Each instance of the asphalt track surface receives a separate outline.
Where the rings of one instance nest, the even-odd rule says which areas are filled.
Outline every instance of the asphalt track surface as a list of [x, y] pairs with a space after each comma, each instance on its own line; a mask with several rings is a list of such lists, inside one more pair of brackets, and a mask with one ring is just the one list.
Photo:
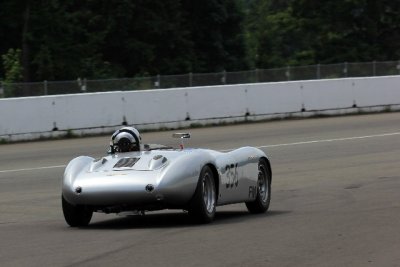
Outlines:
[[[225, 150], [247, 145], [261, 147], [270, 157], [273, 171], [272, 200], [269, 212], [261, 215], [250, 215], [243, 204], [218, 207], [215, 221], [207, 225], [196, 225], [191, 223], [186, 214], [181, 211], [168, 211], [149, 213], [144, 216], [121, 217], [114, 215], [96, 214], [87, 228], [69, 228], [64, 221], [60, 203], [61, 179], [65, 164], [74, 157], [83, 154], [99, 157], [105, 154], [109, 137], [101, 137], [0, 145], [0, 266], [400, 266], [400, 113], [383, 114], [271, 122], [196, 129], [191, 130], [190, 146]], [[144, 142], [174, 144], [176, 140], [170, 138], [172, 132], [144, 133]]]

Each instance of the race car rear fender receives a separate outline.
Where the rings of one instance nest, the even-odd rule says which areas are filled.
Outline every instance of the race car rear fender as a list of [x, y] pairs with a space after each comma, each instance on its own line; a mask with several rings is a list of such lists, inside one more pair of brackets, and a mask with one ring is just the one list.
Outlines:
[[212, 158], [208, 153], [200, 151], [196, 151], [192, 153], [189, 153], [173, 162], [165, 168], [160, 176], [158, 187], [164, 196], [167, 202], [172, 205], [178, 205], [187, 204], [195, 193], [201, 171], [204, 166], [210, 165], [213, 171], [215, 180], [217, 185], [219, 184], [218, 173]]

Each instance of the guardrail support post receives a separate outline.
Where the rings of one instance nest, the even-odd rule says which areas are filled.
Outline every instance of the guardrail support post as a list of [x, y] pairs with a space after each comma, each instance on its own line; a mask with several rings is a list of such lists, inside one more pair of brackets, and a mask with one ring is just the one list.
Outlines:
[[259, 77], [259, 71], [256, 67], [255, 72], [255, 83], [259, 83], [260, 82]]
[[373, 76], [376, 76], [376, 62], [374, 59], [373, 64]]
[[48, 95], [48, 81], [46, 80], [44, 80], [44, 95]]
[[287, 66], [285, 74], [287, 78], [287, 81], [290, 81], [290, 66]]
[[156, 87], [159, 88], [161, 87], [160, 80], [161, 80], [160, 75], [159, 73], [157, 76], [157, 78]]
[[193, 85], [193, 74], [191, 71], [189, 74], [189, 87], [192, 87]]
[[399, 75], [400, 73], [400, 61], [399, 59], [397, 66], [396, 67], [398, 71]]
[[221, 83], [225, 85], [226, 83], [226, 71], [224, 70], [223, 69], [222, 74]]

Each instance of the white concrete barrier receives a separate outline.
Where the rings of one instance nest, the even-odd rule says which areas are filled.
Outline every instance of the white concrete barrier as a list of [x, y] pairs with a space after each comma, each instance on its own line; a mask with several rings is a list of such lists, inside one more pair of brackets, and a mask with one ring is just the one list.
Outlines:
[[42, 137], [55, 136], [71, 132], [80, 134], [91, 133], [107, 133], [124, 125], [133, 125], [141, 129], [154, 129], [166, 127], [173, 128], [187, 126], [192, 124], [239, 121], [251, 119], [256, 120], [279, 117], [292, 116], [310, 116], [323, 113], [331, 114], [340, 114], [371, 110], [400, 109], [400, 76], [357, 78], [321, 80], [217, 86], [182, 88], [159, 90], [112, 92], [18, 98], [0, 99], [0, 139], [10, 140], [31, 139]]
[[357, 105], [361, 107], [372, 106], [391, 105], [395, 105], [400, 104], [400, 76], [391, 76], [386, 78], [376, 79], [372, 78], [358, 79], [353, 81], [352, 85], [354, 88], [354, 96], [357, 102]]

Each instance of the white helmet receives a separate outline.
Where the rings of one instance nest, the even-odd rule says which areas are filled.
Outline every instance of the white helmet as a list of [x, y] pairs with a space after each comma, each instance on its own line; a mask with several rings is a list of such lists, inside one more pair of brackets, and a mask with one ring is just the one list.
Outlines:
[[140, 151], [141, 138], [140, 134], [138, 130], [132, 127], [124, 127], [114, 132], [114, 133], [111, 138], [111, 145], [110, 143], [112, 153], [117, 152], [119, 152]]

